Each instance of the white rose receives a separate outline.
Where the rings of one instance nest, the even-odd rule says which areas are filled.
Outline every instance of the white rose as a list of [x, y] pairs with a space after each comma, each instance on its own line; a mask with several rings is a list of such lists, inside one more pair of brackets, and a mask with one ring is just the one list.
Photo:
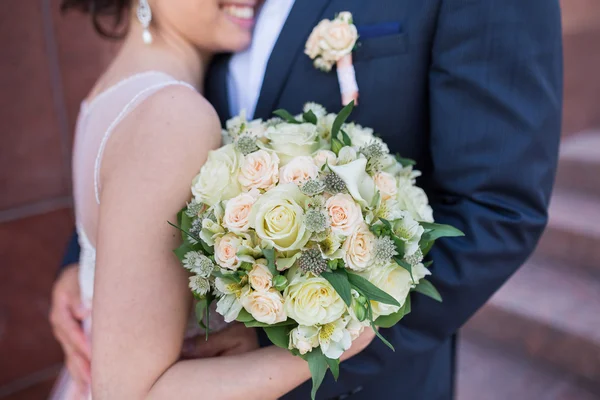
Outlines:
[[226, 205], [223, 220], [223, 226], [233, 232], [237, 233], [246, 232], [249, 228], [249, 217], [251, 209], [258, 196], [258, 191], [254, 190], [250, 192], [241, 194], [229, 200]]
[[264, 194], [258, 199], [252, 208], [250, 219], [250, 226], [255, 229], [257, 235], [264, 241], [274, 246], [277, 250], [284, 251], [301, 249], [309, 240], [311, 232], [307, 230], [303, 222], [304, 218], [304, 211], [301, 205], [306, 203], [307, 196], [303, 195], [297, 186], [293, 184], [286, 184], [278, 186]]
[[395, 221], [393, 227], [394, 232], [405, 244], [405, 256], [412, 256], [419, 248], [419, 242], [424, 231], [424, 228], [417, 222], [413, 218], [408, 212], [404, 212], [401, 218]]
[[251, 286], [254, 290], [263, 292], [267, 291], [272, 288], [273, 282], [272, 284], [273, 276], [267, 266], [262, 262], [265, 260], [258, 260], [253, 266], [252, 270], [248, 274], [248, 280]]
[[[369, 269], [361, 274], [373, 284], [396, 299], [402, 307], [407, 297], [412, 286], [412, 281], [408, 271], [394, 263], [390, 263], [385, 266]], [[380, 303], [373, 300], [371, 303], [375, 320], [379, 316], [391, 315], [401, 309], [397, 306]]]
[[272, 126], [267, 129], [265, 136], [269, 141], [270, 147], [278, 154], [281, 161], [281, 166], [290, 161], [293, 157], [302, 156], [309, 156], [319, 149], [320, 144], [316, 126], [309, 123], [294, 124], [286, 123], [282, 123], [275, 126]]
[[279, 178], [280, 184], [292, 183], [299, 185], [307, 181], [307, 180], [317, 178], [319, 171], [312, 158], [308, 156], [298, 156], [300, 157], [295, 157], [288, 163], [280, 169], [280, 176]]
[[246, 156], [241, 167], [238, 179], [239, 182], [245, 190], [258, 189], [267, 190], [275, 186], [278, 181], [279, 163], [280, 161], [278, 155], [261, 149]]
[[229, 233], [215, 240], [215, 253], [214, 255], [216, 263], [220, 266], [227, 269], [235, 270], [239, 267], [240, 263], [237, 253], [242, 245], [242, 238], [239, 237], [232, 233]]
[[192, 192], [196, 201], [204, 203], [211, 206], [222, 200], [226, 200], [236, 196], [242, 191], [237, 179], [239, 168], [241, 164], [241, 155], [236, 152], [233, 145], [227, 145], [217, 150], [211, 151], [206, 162], [192, 182]]
[[360, 223], [355, 229], [350, 236], [347, 237], [342, 248], [344, 252], [343, 258], [347, 268], [356, 271], [363, 271], [368, 268], [371, 264], [375, 239], [375, 235], [370, 231], [368, 226], [364, 223]]
[[270, 325], [285, 321], [287, 318], [283, 305], [283, 297], [279, 291], [272, 289], [267, 291], [254, 291], [243, 296], [242, 299], [242, 305], [252, 316], [257, 321]]
[[319, 329], [313, 326], [309, 326], [299, 325], [290, 332], [289, 339], [289, 349], [296, 349], [303, 355], [311, 351], [311, 350], [319, 345], [318, 337]]
[[409, 179], [399, 179], [398, 188], [396, 199], [401, 208], [408, 211], [416, 220], [426, 222], [432, 222], [434, 221], [432, 208], [429, 205], [428, 197], [422, 188], [413, 185]]
[[351, 140], [352, 144], [355, 148], [359, 148], [371, 142], [378, 139], [374, 135], [373, 129], [364, 127], [358, 124], [353, 123], [349, 123], [344, 125], [343, 129], [348, 135]]
[[322, 37], [319, 43], [320, 47], [323, 49], [323, 54], [325, 58], [336, 61], [351, 53], [358, 38], [357, 30], [355, 26], [341, 19], [337, 19], [332, 21], [324, 27], [321, 33]]
[[360, 206], [356, 203], [350, 195], [346, 194], [336, 194], [328, 199], [326, 202], [326, 208], [330, 217], [330, 220], [332, 232], [346, 236], [350, 235], [358, 224], [360, 224], [363, 220]]
[[389, 199], [393, 197], [397, 194], [397, 184], [396, 180], [394, 176], [386, 172], [377, 172], [373, 178], [376, 186], [379, 190], [382, 198], [384, 201]]
[[347, 164], [339, 166], [330, 166], [330, 169], [342, 179], [346, 186], [351, 196], [363, 207], [369, 207], [373, 202], [376, 192], [376, 187], [372, 177], [366, 172], [366, 168], [367, 160], [364, 158], [358, 158], [358, 159]]
[[335, 165], [336, 161], [336, 154], [329, 150], [318, 150], [313, 157], [314, 164], [318, 167], [319, 171], [325, 164], [331, 165]]
[[301, 325], [305, 325], [310, 326], [320, 324], [326, 324], [334, 321], [341, 317], [346, 310], [346, 306], [343, 300], [327, 280], [321, 277], [310, 277], [302, 276], [297, 278], [284, 290], [284, 305], [287, 315], [292, 318]]

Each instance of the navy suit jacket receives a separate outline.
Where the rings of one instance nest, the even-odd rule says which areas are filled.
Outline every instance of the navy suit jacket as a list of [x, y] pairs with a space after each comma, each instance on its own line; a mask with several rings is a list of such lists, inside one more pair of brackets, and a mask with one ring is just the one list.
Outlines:
[[[562, 56], [559, 0], [297, 0], [270, 57], [254, 117], [269, 118], [275, 109], [283, 108], [297, 114], [307, 101], [316, 101], [335, 113], [340, 109], [340, 92], [335, 72], [327, 73], [316, 70], [303, 51], [306, 39], [319, 20], [332, 17], [340, 11], [350, 11], [362, 37], [353, 57], [361, 97], [351, 119], [375, 129], [393, 151], [417, 161], [423, 175], [418, 183], [427, 190], [437, 222], [452, 224], [465, 232], [466, 237], [440, 240], [431, 253], [433, 273], [431, 280], [443, 295], [443, 304], [413, 293], [412, 311], [397, 327], [381, 331], [397, 350], [393, 352], [376, 339], [363, 353], [342, 364], [338, 383], [328, 376], [319, 392], [318, 399], [376, 399], [431, 400], [452, 398], [453, 382], [453, 335], [524, 262], [533, 250], [547, 220], [547, 209], [556, 167], [561, 125], [562, 91]], [[206, 82], [206, 94], [224, 122], [229, 116], [226, 82], [228, 55], [215, 58]], [[309, 382], [285, 396], [284, 400], [309, 399]]]

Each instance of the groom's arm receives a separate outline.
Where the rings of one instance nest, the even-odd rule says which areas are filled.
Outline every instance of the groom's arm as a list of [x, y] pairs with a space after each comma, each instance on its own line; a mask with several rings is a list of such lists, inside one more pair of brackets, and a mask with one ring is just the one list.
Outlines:
[[[557, 163], [561, 126], [562, 92], [562, 38], [558, 0], [504, 0], [500, 1], [444, 0], [441, 7], [433, 48], [430, 74], [431, 150], [434, 218], [439, 222], [453, 225], [464, 231], [465, 238], [439, 240], [431, 254], [434, 263], [432, 281], [442, 294], [443, 304], [418, 295], [414, 296], [412, 312], [399, 327], [403, 338], [417, 339], [422, 349], [437, 345], [456, 332], [526, 260], [534, 249], [547, 221], [547, 211]], [[401, 353], [415, 351], [407, 340], [396, 344]]]

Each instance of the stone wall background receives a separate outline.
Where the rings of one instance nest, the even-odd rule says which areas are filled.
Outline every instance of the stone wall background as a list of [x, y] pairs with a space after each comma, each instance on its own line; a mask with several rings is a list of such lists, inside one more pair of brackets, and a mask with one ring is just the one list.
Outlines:
[[[51, 333], [47, 320], [50, 292], [61, 256], [73, 228], [70, 176], [70, 153], [73, 129], [79, 105], [116, 50], [118, 44], [101, 40], [95, 36], [87, 17], [73, 13], [65, 17], [58, 10], [58, 0], [4, 0], [0, 9], [0, 368], [0, 399], [20, 400], [45, 398], [61, 366], [61, 352]], [[563, 0], [565, 54], [565, 100], [563, 134], [568, 135], [600, 126], [600, 46], [600, 2], [596, 0]]]

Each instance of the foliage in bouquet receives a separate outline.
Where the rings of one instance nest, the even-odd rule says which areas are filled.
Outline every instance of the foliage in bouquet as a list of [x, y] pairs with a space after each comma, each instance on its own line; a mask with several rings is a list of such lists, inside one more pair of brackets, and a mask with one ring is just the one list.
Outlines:
[[446, 236], [461, 236], [461, 232], [449, 226], [434, 223], [427, 196], [415, 181], [420, 173], [413, 168], [414, 162], [391, 154], [386, 144], [369, 129], [347, 121], [353, 107], [352, 103], [342, 109], [339, 114], [330, 114], [320, 105], [308, 102], [302, 115], [294, 116], [284, 110], [276, 110], [274, 119], [248, 121], [243, 114], [228, 121], [224, 132], [225, 146], [211, 153], [191, 185], [193, 199], [178, 215], [178, 227], [182, 232], [183, 244], [174, 251], [190, 274], [190, 287], [197, 300], [197, 318], [203, 324], [211, 301], [217, 300], [217, 311], [229, 322], [236, 320], [250, 327], [262, 327], [273, 343], [307, 360], [313, 379], [313, 398], [329, 367], [336, 380], [339, 373], [339, 358], [368, 325], [373, 327], [380, 339], [393, 348], [375, 329], [392, 327], [410, 312], [410, 293], [415, 291], [441, 301], [439, 293], [425, 277], [431, 274], [424, 259], [436, 239]]

